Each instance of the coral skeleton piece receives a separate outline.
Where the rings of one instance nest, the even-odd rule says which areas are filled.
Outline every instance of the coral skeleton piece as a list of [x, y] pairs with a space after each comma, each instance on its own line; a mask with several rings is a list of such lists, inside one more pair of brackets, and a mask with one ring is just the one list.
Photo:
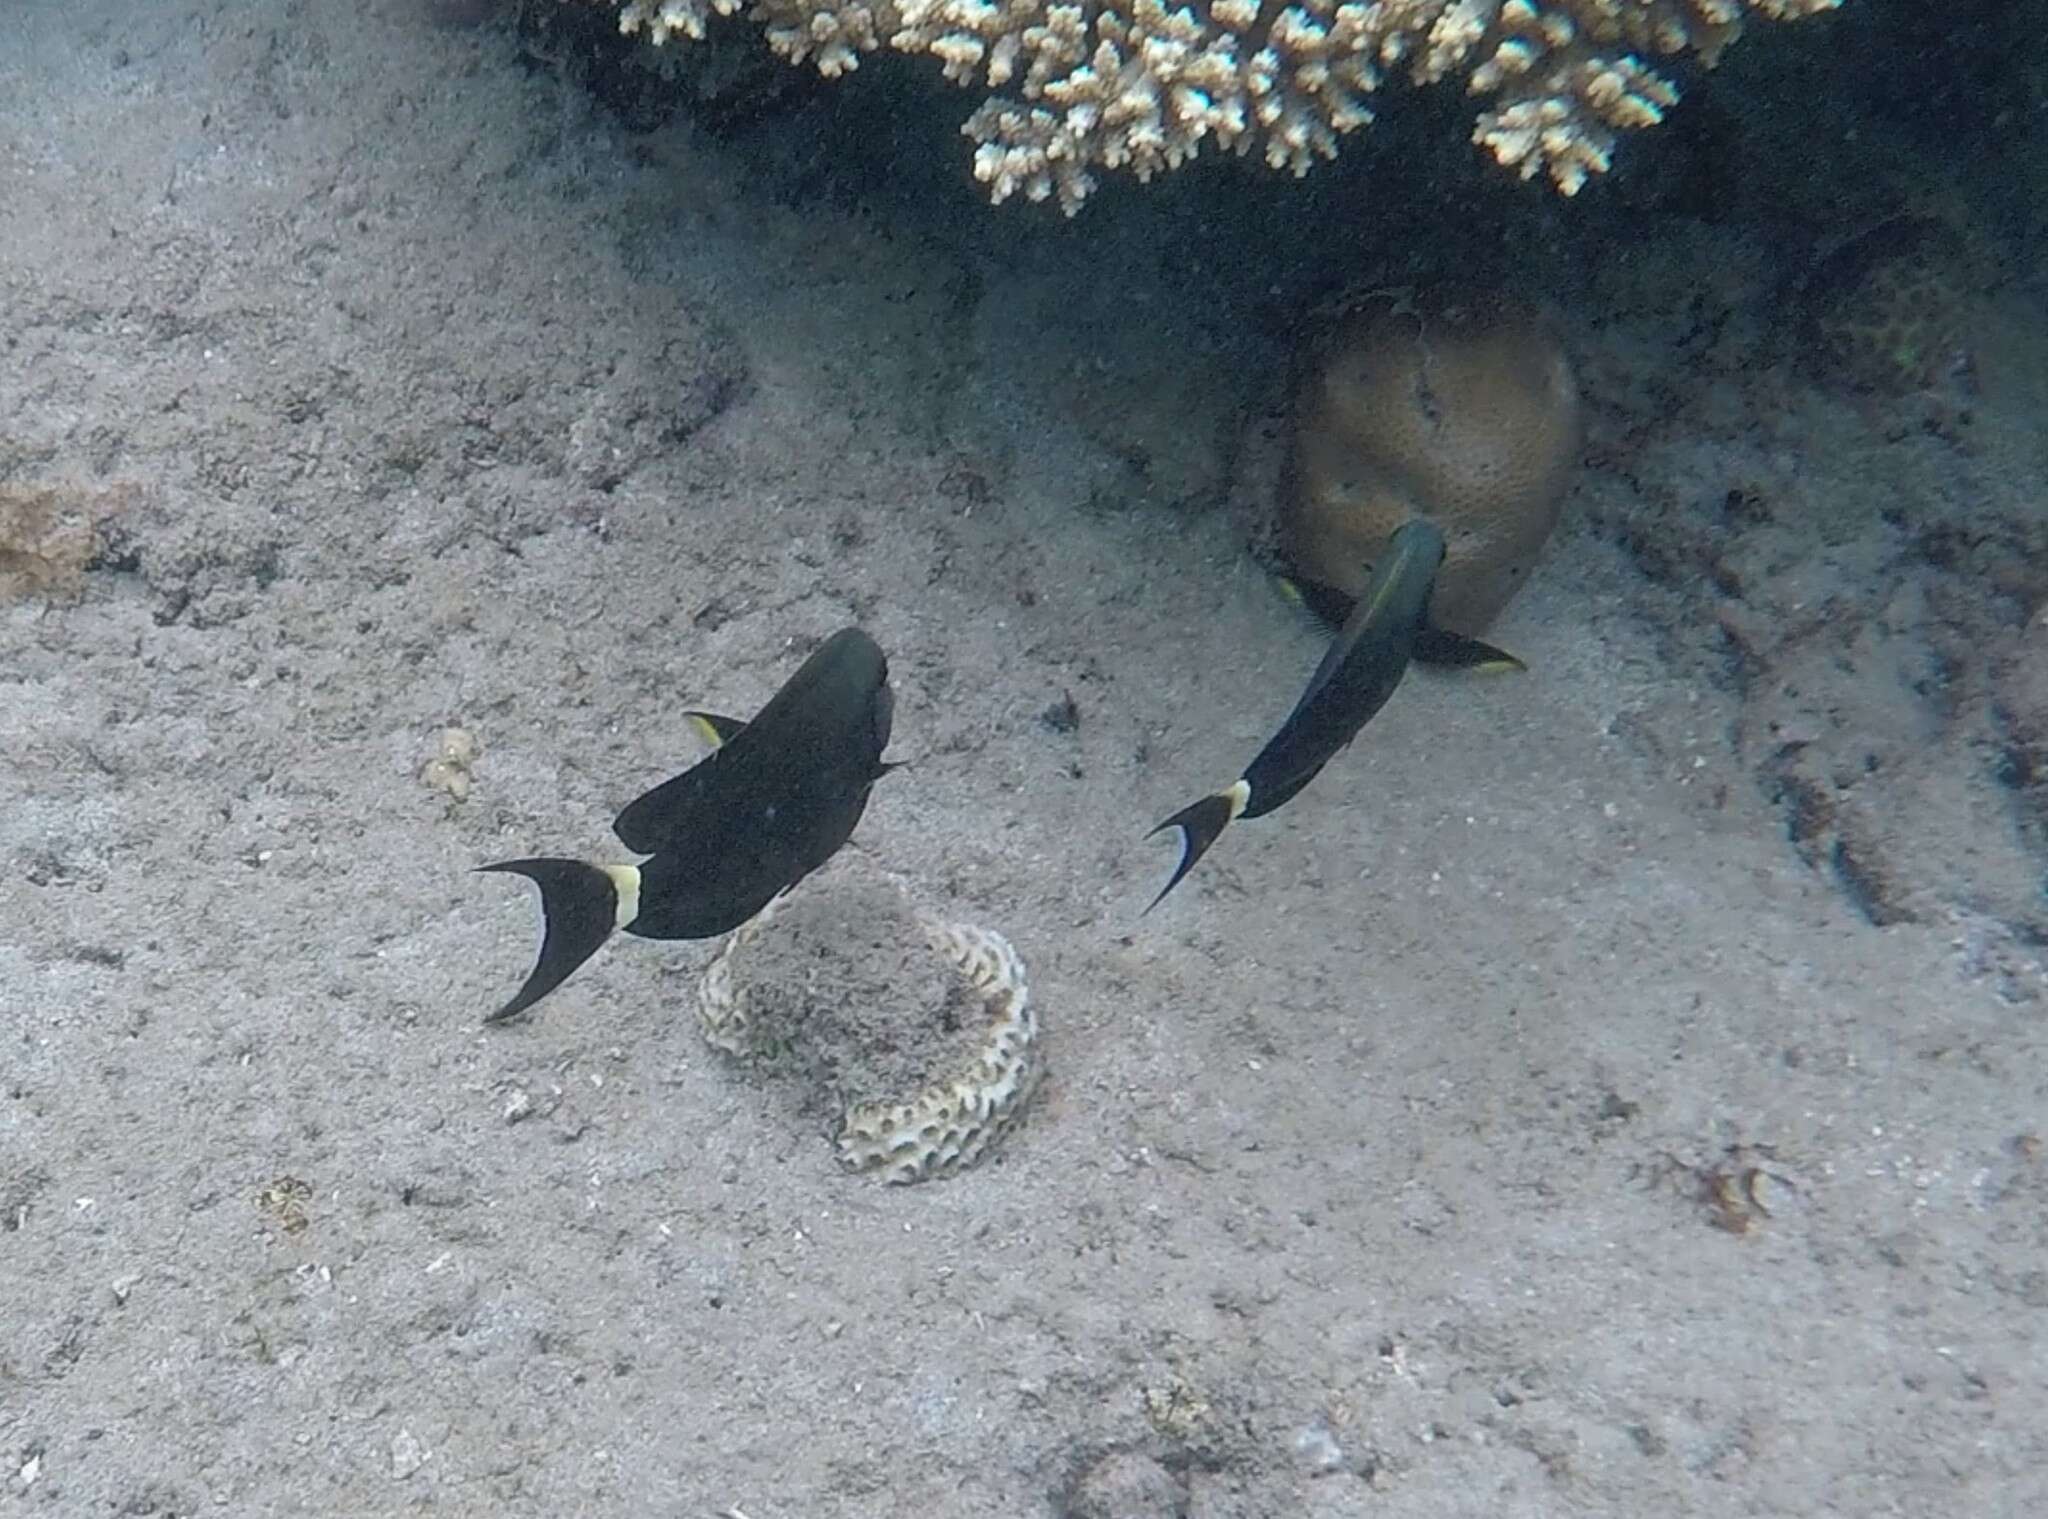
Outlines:
[[1312, 350], [1292, 403], [1293, 432], [1280, 491], [1280, 550], [1297, 576], [1348, 600], [1362, 593], [1378, 556], [1400, 525], [1418, 516], [1436, 524], [1448, 545], [1429, 608], [1435, 624], [1466, 637], [1479, 635], [1520, 586], [1554, 528], [1579, 463], [1582, 441], [1581, 398], [1565, 349], [1549, 322], [1533, 310], [1495, 293], [1385, 292], [1366, 297], [1340, 316]]
[[1390, 74], [1428, 85], [1457, 77], [1486, 102], [1472, 138], [1525, 180], [1543, 172], [1567, 196], [1609, 167], [1618, 132], [1656, 125], [1679, 98], [1674, 84], [1644, 60], [1690, 52], [1711, 67], [1750, 16], [1785, 21], [1837, 8], [1842, 0], [1263, 0], [1201, 0], [1176, 8], [1154, 0], [628, 0], [618, 8], [622, 32], [702, 38], [709, 15], [747, 11], [779, 54], [833, 77], [857, 67], [860, 54], [883, 47], [936, 57], [952, 83], [995, 90], [962, 127], [979, 145], [973, 167], [997, 203], [1016, 193], [1037, 201], [1055, 196], [1071, 216], [1095, 186], [1094, 168], [1127, 169], [1142, 181], [1192, 160], [1207, 142], [1303, 175], [1318, 158], [1334, 158], [1341, 137], [1374, 119], [1366, 101]]
[[939, 921], [914, 908], [900, 889], [841, 871], [830, 889], [779, 899], [735, 934], [707, 969], [699, 987], [698, 1014], [706, 1042], [729, 1055], [795, 1070], [836, 1114], [835, 1144], [842, 1166], [896, 1183], [917, 1182], [967, 1169], [981, 1159], [1021, 1116], [1043, 1071], [1037, 1023], [1020, 957], [1002, 936], [978, 927]]

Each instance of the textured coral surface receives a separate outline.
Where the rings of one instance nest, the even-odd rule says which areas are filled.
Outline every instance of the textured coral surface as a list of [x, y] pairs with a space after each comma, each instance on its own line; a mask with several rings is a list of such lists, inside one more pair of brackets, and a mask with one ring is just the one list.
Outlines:
[[1578, 465], [1582, 437], [1581, 396], [1555, 325], [1498, 294], [1388, 293], [1370, 299], [1321, 335], [1321, 353], [1296, 394], [1292, 447], [1280, 507], [1282, 549], [1299, 576], [1352, 597], [1361, 594], [1380, 546], [1401, 523], [1419, 515], [1437, 523], [1446, 537], [1447, 554], [1431, 603], [1439, 624], [1470, 635], [1482, 631], [1524, 582], [1555, 526]]

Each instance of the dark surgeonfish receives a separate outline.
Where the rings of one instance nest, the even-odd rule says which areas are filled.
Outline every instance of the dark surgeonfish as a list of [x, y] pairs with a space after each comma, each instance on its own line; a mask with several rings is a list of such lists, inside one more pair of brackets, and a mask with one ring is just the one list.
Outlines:
[[1388, 701], [1413, 661], [1472, 670], [1523, 670], [1515, 657], [1485, 643], [1434, 626], [1428, 619], [1429, 600], [1447, 547], [1439, 529], [1419, 518], [1404, 524], [1392, 534], [1371, 578], [1286, 721], [1234, 784], [1179, 811], [1152, 832], [1180, 831], [1181, 853], [1172, 877], [1145, 911], [1157, 906], [1192, 869], [1230, 823], [1275, 811], [1300, 792]]
[[485, 1022], [507, 1019], [534, 1005], [589, 959], [616, 929], [655, 940], [709, 938], [736, 928], [833, 856], [850, 837], [864, 812], [873, 783], [893, 767], [880, 758], [890, 739], [893, 706], [885, 654], [867, 634], [849, 626], [822, 644], [749, 723], [700, 711], [684, 715], [714, 748], [704, 760], [632, 801], [617, 817], [613, 831], [630, 850], [650, 856], [638, 865], [602, 865], [561, 858], [527, 858], [479, 867], [526, 876], [539, 886], [545, 931], [537, 965], [516, 995]]

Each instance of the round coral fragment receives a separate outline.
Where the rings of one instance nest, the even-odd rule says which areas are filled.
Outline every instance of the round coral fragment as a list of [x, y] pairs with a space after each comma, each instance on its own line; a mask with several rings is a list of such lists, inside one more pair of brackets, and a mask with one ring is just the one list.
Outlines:
[[1408, 519], [1427, 518], [1443, 532], [1448, 549], [1432, 602], [1432, 620], [1453, 632], [1478, 635], [1520, 587], [1555, 526], [1578, 465], [1582, 441], [1581, 397], [1569, 359], [1552, 324], [1532, 308], [1499, 294], [1381, 292], [1347, 308], [1310, 354], [1292, 409], [1293, 432], [1280, 500], [1280, 546], [1298, 577], [1347, 604], [1361, 593], [1389, 536]]
[[967, 1169], [991, 1150], [1024, 1112], [1043, 1070], [1036, 1012], [1031, 1005], [1022, 960], [1001, 934], [932, 916], [914, 905], [900, 883], [871, 868], [834, 863], [811, 890], [777, 900], [733, 935], [703, 976], [697, 1004], [707, 1042], [768, 1072], [794, 1078], [800, 1108], [826, 1121], [843, 1167], [898, 1183], [917, 1182]]

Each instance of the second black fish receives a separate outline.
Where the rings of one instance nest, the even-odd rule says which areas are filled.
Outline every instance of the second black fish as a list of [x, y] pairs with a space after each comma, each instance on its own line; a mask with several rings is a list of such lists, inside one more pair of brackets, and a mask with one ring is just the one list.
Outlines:
[[1297, 795], [1388, 701], [1414, 659], [1452, 668], [1522, 670], [1519, 659], [1485, 643], [1434, 626], [1428, 619], [1429, 602], [1446, 547], [1440, 530], [1418, 518], [1393, 532], [1370, 580], [1286, 721], [1232, 786], [1181, 809], [1152, 832], [1180, 831], [1181, 853], [1172, 876], [1147, 909], [1148, 913], [1188, 874], [1231, 822], [1272, 812]]

